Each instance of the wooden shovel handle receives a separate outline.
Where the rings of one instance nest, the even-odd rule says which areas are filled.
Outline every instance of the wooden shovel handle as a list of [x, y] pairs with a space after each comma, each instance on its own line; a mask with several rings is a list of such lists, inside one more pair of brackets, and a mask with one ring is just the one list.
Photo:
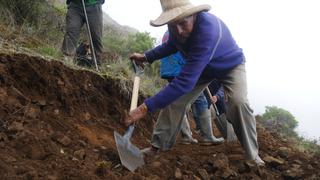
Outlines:
[[133, 86], [132, 95], [131, 101], [130, 110], [131, 111], [137, 107], [138, 101], [139, 88], [140, 82], [140, 77], [136, 75], [134, 78], [134, 82]]

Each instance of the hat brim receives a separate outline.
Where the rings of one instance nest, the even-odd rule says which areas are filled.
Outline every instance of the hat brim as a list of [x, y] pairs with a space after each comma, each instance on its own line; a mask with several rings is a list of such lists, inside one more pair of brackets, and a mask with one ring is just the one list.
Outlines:
[[206, 5], [200, 5], [196, 6], [192, 5], [182, 6], [184, 7], [178, 7], [162, 13], [156, 20], [152, 20], [150, 21], [150, 25], [153, 26], [158, 27], [169, 23], [175, 21], [189, 16], [198, 12], [204, 11], [208, 11], [212, 8], [210, 7], [212, 6], [204, 4]]

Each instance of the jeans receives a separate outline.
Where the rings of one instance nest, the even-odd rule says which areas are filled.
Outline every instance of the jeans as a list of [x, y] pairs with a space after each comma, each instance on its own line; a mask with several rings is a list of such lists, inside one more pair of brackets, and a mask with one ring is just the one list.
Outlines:
[[193, 115], [196, 125], [196, 130], [200, 130], [200, 123], [199, 118], [204, 111], [207, 111], [208, 107], [208, 103], [206, 98], [203, 92], [201, 92], [201, 94], [199, 96], [192, 105], [191, 107]]

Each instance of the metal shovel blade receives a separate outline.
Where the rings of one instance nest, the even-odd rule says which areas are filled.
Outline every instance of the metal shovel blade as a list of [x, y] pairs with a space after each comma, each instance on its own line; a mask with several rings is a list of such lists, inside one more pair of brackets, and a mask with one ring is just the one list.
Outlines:
[[144, 164], [143, 154], [141, 153], [140, 149], [130, 142], [130, 139], [132, 132], [134, 127], [132, 127], [130, 126], [128, 131], [126, 132], [124, 136], [121, 136], [118, 132], [114, 131], [114, 137], [115, 139], [118, 152], [122, 165], [132, 172], [136, 169]]

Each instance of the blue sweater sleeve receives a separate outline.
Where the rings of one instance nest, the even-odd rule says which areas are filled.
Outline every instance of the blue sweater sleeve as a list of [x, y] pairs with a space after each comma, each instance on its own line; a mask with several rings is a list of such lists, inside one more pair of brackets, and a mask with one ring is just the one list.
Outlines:
[[157, 46], [157, 47], [146, 52], [145, 51], [145, 55], [147, 59], [147, 60], [150, 64], [154, 61], [168, 56], [177, 52], [178, 51], [176, 47], [174, 46], [171, 38], [169, 36], [169, 40], [161, 45]]
[[[213, 27], [210, 27], [205, 23], [198, 22], [197, 25], [202, 24], [202, 26], [196, 26], [188, 41], [188, 55], [186, 59], [186, 63], [183, 67], [180, 74], [170, 83], [158, 93], [152, 97], [145, 100], [145, 104], [147, 105], [149, 111], [153, 112], [160, 108], [163, 108], [177, 99], [186, 93], [190, 92], [196, 84], [202, 72], [211, 59], [213, 50], [218, 38], [215, 32], [208, 29]], [[153, 53], [155, 57], [160, 57], [161, 54]], [[150, 56], [151, 53], [147, 55]]]
[[222, 86], [220, 84], [220, 87], [216, 93], [215, 96], [217, 96], [218, 100], [224, 99], [224, 90]]

